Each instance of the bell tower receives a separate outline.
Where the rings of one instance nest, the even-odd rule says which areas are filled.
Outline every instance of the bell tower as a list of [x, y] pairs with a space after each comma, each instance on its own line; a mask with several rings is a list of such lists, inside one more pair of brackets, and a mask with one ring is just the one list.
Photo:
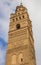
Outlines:
[[35, 53], [34, 46], [33, 34], [32, 29], [32, 23], [30, 19], [28, 14], [28, 10], [21, 4], [21, 5], [16, 7], [16, 10], [14, 14], [13, 12], [10, 16], [10, 22], [8, 36], [8, 44], [6, 56], [6, 65], [36, 65]]

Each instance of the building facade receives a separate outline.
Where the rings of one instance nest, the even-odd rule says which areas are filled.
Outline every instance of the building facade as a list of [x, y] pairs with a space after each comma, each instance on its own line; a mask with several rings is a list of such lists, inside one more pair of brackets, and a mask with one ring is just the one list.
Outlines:
[[29, 17], [28, 11], [21, 3], [21, 5], [16, 7], [16, 10], [14, 14], [13, 12], [10, 16], [10, 22], [8, 36], [8, 43], [6, 57], [6, 65], [36, 65], [35, 53], [34, 46], [34, 42], [32, 28], [32, 22]]

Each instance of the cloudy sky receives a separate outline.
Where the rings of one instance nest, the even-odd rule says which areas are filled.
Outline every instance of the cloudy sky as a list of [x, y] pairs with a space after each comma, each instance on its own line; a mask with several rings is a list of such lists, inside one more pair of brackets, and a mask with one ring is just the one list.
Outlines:
[[[8, 37], [9, 23], [10, 13], [15, 12], [16, 6], [19, 5], [20, 5], [21, 0], [0, 0], [0, 65], [4, 65], [5, 63], [6, 47], [7, 47]], [[41, 0], [22, 0], [23, 4], [28, 10], [29, 16], [32, 22], [33, 28], [33, 33], [35, 43], [34, 41], [34, 43], [36, 54], [36, 61], [37, 65], [41, 65]]]

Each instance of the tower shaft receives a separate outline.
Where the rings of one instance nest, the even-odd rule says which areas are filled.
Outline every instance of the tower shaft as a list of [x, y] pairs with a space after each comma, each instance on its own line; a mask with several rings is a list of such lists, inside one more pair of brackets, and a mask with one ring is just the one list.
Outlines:
[[7, 48], [6, 61], [6, 65], [36, 65], [35, 53], [34, 46], [33, 34], [32, 29], [32, 23], [30, 19], [26, 8], [22, 5], [18, 6], [16, 8], [15, 15], [13, 12], [10, 16], [10, 22], [8, 36], [8, 44]]

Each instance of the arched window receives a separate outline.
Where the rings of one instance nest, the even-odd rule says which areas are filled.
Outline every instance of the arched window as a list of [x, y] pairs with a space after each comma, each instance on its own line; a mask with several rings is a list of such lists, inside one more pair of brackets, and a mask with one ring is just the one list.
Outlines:
[[17, 24], [16, 27], [18, 29], [20, 29], [20, 24]]
[[14, 18], [13, 21], [14, 23]]
[[21, 17], [18, 18], [21, 20]]
[[23, 17], [24, 19], [24, 14]]
[[18, 18], [16, 18], [16, 21], [18, 21]]
[[18, 61], [20, 64], [23, 63], [23, 53], [20, 53], [18, 57]]
[[13, 65], [16, 64], [16, 55], [13, 55], [11, 60], [11, 64]]

